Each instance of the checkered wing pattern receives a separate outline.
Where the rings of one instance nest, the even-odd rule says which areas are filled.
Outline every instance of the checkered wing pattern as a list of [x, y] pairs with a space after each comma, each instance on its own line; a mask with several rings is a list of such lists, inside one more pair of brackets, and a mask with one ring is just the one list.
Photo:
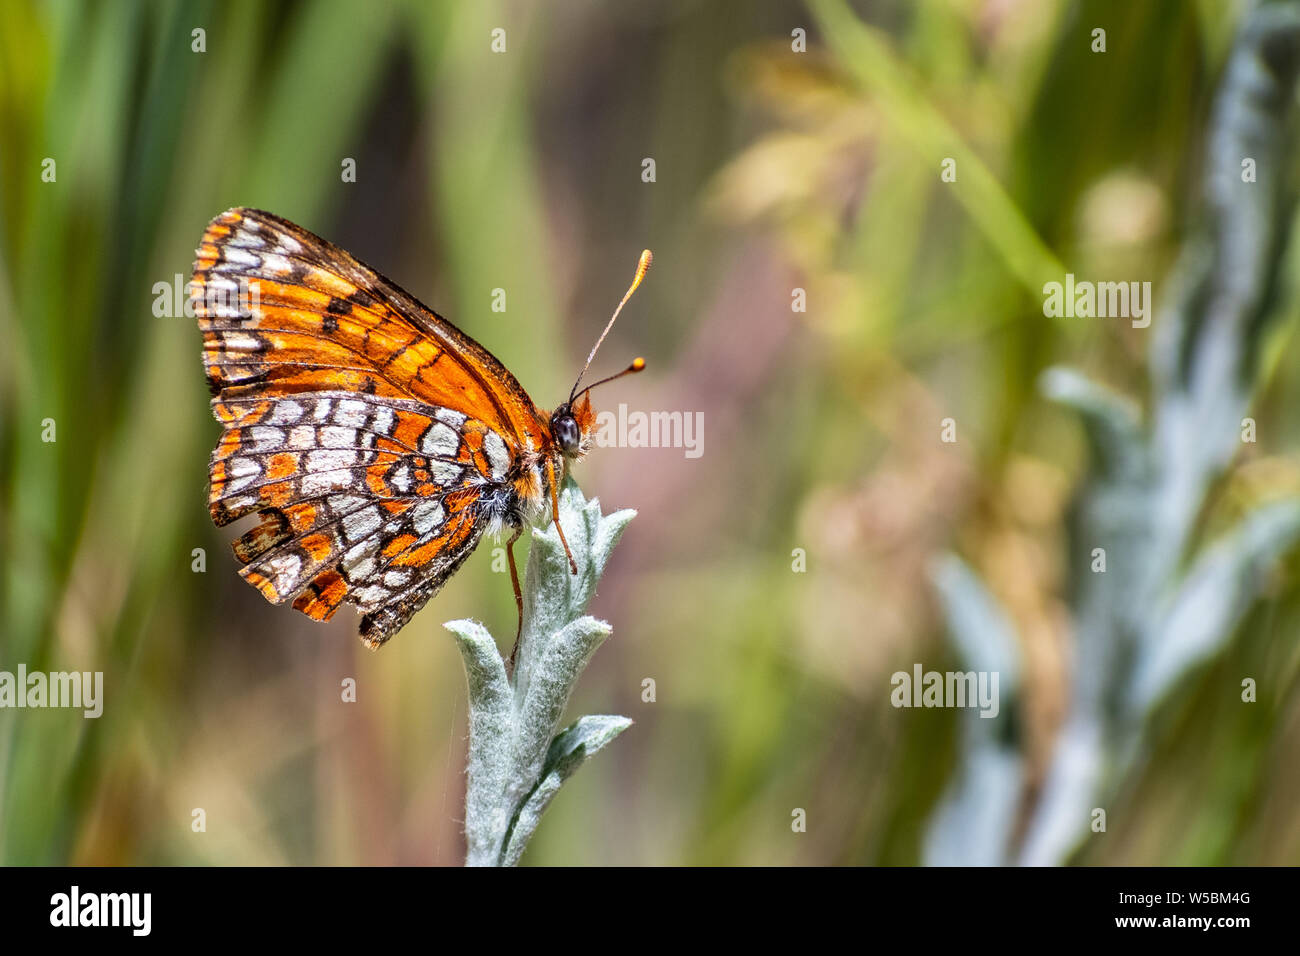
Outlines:
[[190, 294], [204, 335], [204, 359], [216, 417], [225, 429], [210, 462], [210, 511], [218, 526], [255, 513], [260, 521], [233, 544], [243, 577], [274, 603], [286, 602], [316, 620], [328, 620], [345, 600], [362, 611], [361, 638], [375, 648], [403, 626], [466, 559], [491, 521], [482, 500], [508, 487], [524, 456], [546, 443], [545, 420], [511, 375], [485, 350], [388, 280], [325, 240], [267, 213], [236, 208], [212, 220], [199, 248]]

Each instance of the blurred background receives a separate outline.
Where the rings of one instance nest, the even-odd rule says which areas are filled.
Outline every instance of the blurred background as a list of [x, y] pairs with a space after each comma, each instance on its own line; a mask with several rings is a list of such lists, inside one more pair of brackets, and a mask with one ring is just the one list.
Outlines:
[[[1151, 281], [1158, 303], [1177, 300], [1170, 277], [1213, 213], [1203, 198], [1219, 96], [1252, 3], [1031, 0], [539, 2], [1, 2], [0, 69], [0, 669], [104, 671], [104, 712], [0, 710], [0, 861], [9, 864], [459, 864], [467, 701], [461, 660], [442, 621], [474, 616], [502, 636], [515, 625], [512, 589], [484, 545], [431, 605], [377, 654], [361, 647], [351, 607], [324, 626], [268, 603], [238, 578], [229, 540], [206, 513], [206, 463], [220, 431], [210, 415], [195, 320], [156, 307], [155, 284], [187, 281], [204, 224], [231, 205], [264, 207], [332, 240], [391, 277], [494, 351], [544, 408], [560, 401], [646, 246], [656, 265], [602, 350], [598, 372], [645, 355], [648, 373], [603, 389], [596, 407], [703, 412], [703, 456], [690, 460], [680, 448], [599, 448], [576, 472], [586, 495], [640, 512], [615, 553], [591, 612], [615, 627], [581, 683], [569, 712], [628, 714], [636, 725], [580, 771], [554, 802], [524, 860], [529, 864], [899, 864], [1014, 861], [1037, 828], [1071, 715], [1099, 724], [1092, 778], [1071, 792], [1083, 809], [1106, 808], [1106, 833], [1077, 813], [1036, 860], [1090, 864], [1300, 864], [1300, 558], [1286, 533], [1245, 572], [1195, 578], [1210, 606], [1233, 585], [1234, 605], [1137, 710], [1079, 709], [1081, 660], [1127, 681], [1144, 637], [1098, 658], [1086, 600], [1092, 542], [1079, 537], [1099, 459], [1086, 417], [1043, 396], [1042, 373], [1063, 364], [1102, 384], [1143, 422], [1159, 420], [1158, 332], [1189, 320], [1159, 312], [1147, 330], [1120, 319], [1046, 318], [1041, 285], [1065, 277]], [[1259, 189], [1277, 221], [1220, 231], [1217, 257], [1274, 276], [1255, 303], [1237, 384], [1259, 433], [1206, 472], [1171, 579], [1245, 515], [1300, 492], [1300, 386], [1289, 248], [1293, 170], [1261, 162]], [[982, 747], [968, 712], [891, 707], [892, 672], [969, 667], [971, 645], [950, 639], [980, 606], [993, 611], [1016, 674], [990, 733], [1001, 759], [992, 791], [968, 783]], [[962, 840], [990, 820], [991, 850]], [[339, 699], [347, 677], [357, 680], [357, 703]], [[1113, 551], [1110, 580], [1131, 579]]]

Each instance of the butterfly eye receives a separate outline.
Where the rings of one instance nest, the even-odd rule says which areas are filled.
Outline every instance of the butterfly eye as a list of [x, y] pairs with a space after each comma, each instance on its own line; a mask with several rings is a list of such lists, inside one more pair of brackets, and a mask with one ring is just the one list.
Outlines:
[[552, 434], [564, 453], [571, 456], [579, 452], [581, 445], [581, 431], [573, 415], [568, 413], [559, 413], [554, 415], [551, 422]]

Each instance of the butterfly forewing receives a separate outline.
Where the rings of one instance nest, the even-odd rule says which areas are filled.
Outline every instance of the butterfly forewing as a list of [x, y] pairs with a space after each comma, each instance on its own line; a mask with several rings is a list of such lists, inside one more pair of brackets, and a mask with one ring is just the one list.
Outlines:
[[[413, 398], [435, 407], [447, 407], [475, 415], [508, 440], [546, 441], [545, 424], [519, 383], [487, 350], [392, 282], [344, 251], [296, 225], [262, 211], [235, 208], [210, 222], [199, 249], [194, 278], [196, 306], [241, 293], [241, 282], [256, 283], [257, 304], [249, 307], [254, 316], [214, 314], [200, 324], [205, 334], [206, 363], [211, 387], [230, 390], [230, 398], [272, 381], [280, 393], [339, 388]], [[256, 336], [239, 335], [256, 329]]]
[[327, 620], [345, 600], [363, 612], [361, 636], [374, 647], [391, 637], [464, 561], [492, 520], [483, 497], [498, 494], [518, 472], [519, 459], [547, 444], [546, 422], [512, 376], [486, 350], [357, 259], [306, 231], [267, 213], [237, 208], [212, 220], [199, 247], [191, 293], [204, 335], [204, 356], [216, 417], [226, 428], [211, 460], [209, 504], [219, 526], [256, 512], [260, 521], [233, 544], [244, 577], [272, 602], [287, 602], [314, 619]]

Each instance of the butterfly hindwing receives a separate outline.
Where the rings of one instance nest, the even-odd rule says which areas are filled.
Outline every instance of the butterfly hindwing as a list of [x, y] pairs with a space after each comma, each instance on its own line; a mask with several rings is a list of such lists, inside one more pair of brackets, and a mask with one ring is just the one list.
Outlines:
[[401, 623], [423, 604], [471, 551], [490, 521], [490, 509], [483, 507], [485, 490], [506, 474], [505, 444], [482, 423], [449, 409], [432, 409], [414, 402], [345, 393], [321, 392], [233, 405], [239, 424], [229, 426], [213, 457], [210, 472], [210, 505], [215, 523], [224, 524], [257, 511], [261, 520], [233, 544], [234, 555], [245, 565], [240, 574], [274, 604], [292, 600], [297, 609], [319, 620], [329, 619], [345, 599], [356, 605], [375, 628], [396, 618], [384, 613], [386, 605], [408, 608]]

